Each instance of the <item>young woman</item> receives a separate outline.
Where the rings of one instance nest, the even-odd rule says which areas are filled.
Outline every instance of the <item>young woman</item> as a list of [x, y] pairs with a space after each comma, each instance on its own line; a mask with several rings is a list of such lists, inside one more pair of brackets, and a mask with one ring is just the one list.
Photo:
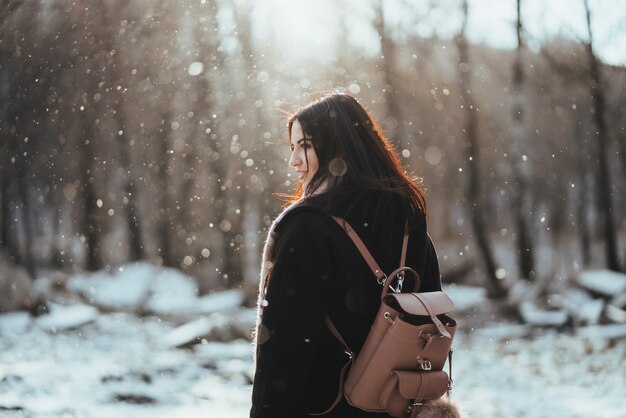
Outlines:
[[410, 234], [406, 263], [420, 275], [422, 292], [441, 290], [441, 286], [437, 256], [427, 232], [424, 197], [418, 186], [406, 173], [393, 148], [364, 107], [353, 96], [338, 93], [326, 95], [296, 112], [289, 122], [290, 164], [298, 178], [299, 186], [288, 207], [272, 225], [264, 252], [259, 301], [259, 320], [256, 336], [256, 370], [253, 387], [251, 418], [298, 418], [321, 414], [325, 417], [388, 417], [384, 414], [368, 413], [350, 406], [339, 392], [341, 370], [349, 361], [344, 347], [332, 334], [325, 323], [327, 316], [357, 356], [365, 340], [380, 304], [381, 286], [350, 238], [331, 215], [343, 218], [353, 227], [384, 271], [389, 273], [399, 266], [403, 234], [407, 222]]

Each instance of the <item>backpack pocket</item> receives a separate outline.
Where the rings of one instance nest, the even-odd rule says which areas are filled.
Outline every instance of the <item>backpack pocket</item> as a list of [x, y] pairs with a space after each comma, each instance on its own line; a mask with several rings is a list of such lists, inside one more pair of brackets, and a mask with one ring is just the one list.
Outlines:
[[415, 400], [424, 401], [437, 399], [443, 396], [447, 390], [449, 381], [447, 373], [440, 371], [405, 371], [393, 370], [380, 394], [379, 402], [386, 408], [387, 413], [395, 417], [405, 417], [408, 413], [409, 407]]

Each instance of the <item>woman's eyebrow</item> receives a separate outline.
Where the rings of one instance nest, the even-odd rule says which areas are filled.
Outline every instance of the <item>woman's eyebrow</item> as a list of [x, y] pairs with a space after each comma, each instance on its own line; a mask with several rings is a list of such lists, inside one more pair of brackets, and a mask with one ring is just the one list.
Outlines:
[[295, 143], [300, 144], [308, 141], [307, 140], [305, 137], [300, 138], [302, 139], [297, 140], [297, 142]]

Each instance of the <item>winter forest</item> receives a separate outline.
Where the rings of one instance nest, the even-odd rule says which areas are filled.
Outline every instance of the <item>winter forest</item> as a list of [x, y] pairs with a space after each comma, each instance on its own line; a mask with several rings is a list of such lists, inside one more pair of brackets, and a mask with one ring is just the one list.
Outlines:
[[[470, 417], [626, 417], [626, 29], [626, 14], [621, 0], [508, 0], [494, 4], [481, 0], [347, 0], [343, 1], [225, 0], [0, 0], [0, 415], [10, 417], [247, 417], [253, 373], [251, 339], [262, 249], [268, 228], [299, 181], [288, 165], [287, 120], [291, 112], [326, 91], [350, 92], [371, 111], [410, 172], [421, 181], [427, 199], [428, 229], [437, 250], [445, 289], [455, 302], [459, 329], [455, 344], [454, 398]], [[511, 42], [498, 47], [498, 37]]]

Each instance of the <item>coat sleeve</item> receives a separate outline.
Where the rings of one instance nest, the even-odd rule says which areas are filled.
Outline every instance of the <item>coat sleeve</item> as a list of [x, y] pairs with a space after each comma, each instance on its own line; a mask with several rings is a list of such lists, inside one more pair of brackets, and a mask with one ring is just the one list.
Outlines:
[[302, 405], [314, 358], [325, 326], [324, 321], [327, 314], [332, 290], [332, 267], [329, 241], [323, 231], [328, 230], [329, 217], [308, 211], [292, 216], [281, 228], [276, 246], [275, 259], [266, 295], [261, 323], [263, 338], [259, 342], [259, 348], [253, 385], [251, 418], [292, 418], [304, 414]]

